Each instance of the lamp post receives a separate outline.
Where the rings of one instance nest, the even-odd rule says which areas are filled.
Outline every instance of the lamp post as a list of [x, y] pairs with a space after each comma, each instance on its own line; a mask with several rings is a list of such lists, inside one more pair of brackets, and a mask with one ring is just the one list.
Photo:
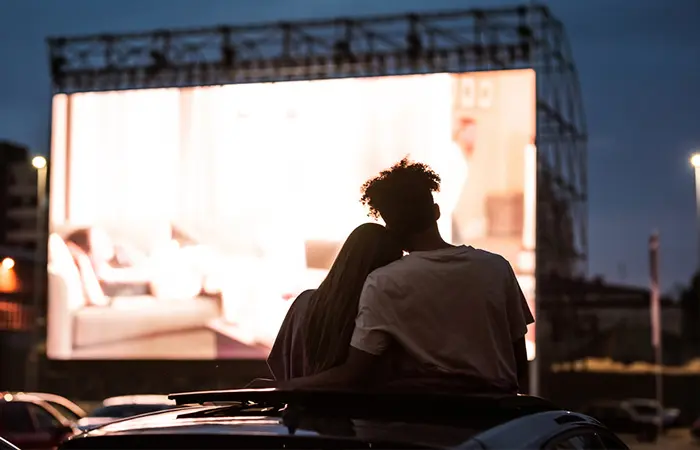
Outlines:
[[690, 163], [693, 167], [695, 172], [695, 180], [696, 202], [696, 224], [697, 230], [696, 239], [698, 247], [697, 262], [696, 262], [700, 268], [700, 153], [694, 153], [690, 159]]
[[34, 269], [33, 304], [33, 318], [30, 347], [27, 360], [26, 375], [27, 391], [35, 391], [39, 389], [38, 382], [39, 378], [38, 349], [41, 336], [40, 332], [42, 324], [40, 320], [42, 308], [43, 288], [43, 282], [46, 269], [46, 262], [44, 253], [45, 237], [46, 186], [48, 161], [42, 156], [36, 156], [30, 161], [37, 173], [36, 184], [37, 193], [36, 212], [36, 239]]

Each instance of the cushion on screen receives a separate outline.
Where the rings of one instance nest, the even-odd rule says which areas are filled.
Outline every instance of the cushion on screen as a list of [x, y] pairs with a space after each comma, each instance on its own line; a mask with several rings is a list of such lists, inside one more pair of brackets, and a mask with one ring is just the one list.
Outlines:
[[133, 297], [114, 297], [110, 307], [98, 308], [85, 308], [77, 312], [74, 317], [74, 333], [73, 348], [97, 345], [106, 345], [131, 339], [144, 338], [160, 334], [203, 328], [211, 320], [221, 314], [215, 300], [208, 298], [198, 298], [181, 300], [176, 302], [166, 302], [151, 296], [135, 296]]
[[82, 283], [87, 304], [93, 306], [105, 306], [109, 305], [110, 299], [106, 297], [101, 287], [91, 261], [87, 254], [75, 244], [71, 243], [66, 244], [80, 272]]
[[[49, 237], [48, 247], [49, 261], [49, 268], [53, 276], [61, 279], [63, 286], [58, 292], [49, 288], [49, 301], [54, 302], [61, 303], [67, 312], [80, 308], [86, 305], [86, 300], [80, 272], [70, 251], [66, 243], [58, 234], [52, 233]], [[66, 299], [60, 296], [67, 295]]]

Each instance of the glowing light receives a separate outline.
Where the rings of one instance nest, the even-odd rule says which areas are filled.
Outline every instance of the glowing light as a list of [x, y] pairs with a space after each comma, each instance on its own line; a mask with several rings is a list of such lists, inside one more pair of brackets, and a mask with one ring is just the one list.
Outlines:
[[690, 161], [691, 165], [696, 168], [700, 168], [700, 153], [696, 153], [691, 156]]
[[47, 165], [47, 161], [44, 157], [40, 156], [35, 156], [32, 160], [31, 162], [33, 167], [38, 170], [45, 168]]
[[15, 260], [9, 257], [7, 257], [2, 260], [1, 266], [3, 270], [7, 271], [12, 270], [15, 266]]
[[[92, 328], [74, 329], [72, 315], [86, 304], [85, 286], [97, 284], [95, 278], [145, 276], [151, 293], [138, 300], [145, 305], [163, 305], [164, 320], [153, 320], [154, 332], [164, 323], [173, 331], [205, 319], [223, 335], [255, 347], [222, 356], [217, 345], [192, 343], [173, 350], [147, 345], [124, 354], [111, 349], [105, 358], [256, 358], [271, 346], [294, 296], [320, 284], [346, 236], [360, 223], [371, 221], [359, 200], [361, 184], [406, 156], [431, 166], [442, 178], [441, 191], [434, 196], [440, 208], [439, 229], [451, 243], [474, 245], [503, 255], [513, 266], [534, 315], [535, 300], [537, 151], [534, 145], [535, 123], [535, 72], [529, 70], [463, 74], [442, 74], [146, 90], [71, 94], [54, 96], [51, 156], [33, 158], [32, 165], [41, 170], [51, 162], [49, 214], [49, 302], [47, 351], [50, 358], [70, 359], [80, 354], [81, 341], [92, 340]], [[78, 228], [101, 228], [124, 250], [125, 260], [134, 252], [134, 270], [77, 270], [78, 249], [59, 234]], [[211, 318], [189, 312], [208, 310], [211, 298], [195, 293], [220, 294], [221, 308], [211, 307]], [[455, 124], [470, 120], [473, 125], [455, 143]], [[115, 310], [139, 308], [140, 302], [114, 302], [110, 307]], [[530, 326], [527, 340], [529, 358], [535, 355], [534, 326]], [[127, 337], [115, 328], [97, 332], [119, 339]], [[151, 334], [147, 323], [132, 330]], [[170, 226], [186, 237], [176, 237]]]

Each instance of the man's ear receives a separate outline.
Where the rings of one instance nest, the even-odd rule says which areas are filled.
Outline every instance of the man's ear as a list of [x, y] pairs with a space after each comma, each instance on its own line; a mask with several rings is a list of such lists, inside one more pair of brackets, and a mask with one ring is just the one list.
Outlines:
[[434, 211], [434, 215], [435, 221], [439, 220], [441, 216], [441, 212], [438, 204], [435, 203], [433, 206]]

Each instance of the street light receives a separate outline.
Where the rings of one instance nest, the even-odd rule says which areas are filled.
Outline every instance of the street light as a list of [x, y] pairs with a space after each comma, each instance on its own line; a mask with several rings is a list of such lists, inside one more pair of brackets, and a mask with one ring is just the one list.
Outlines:
[[696, 236], [698, 248], [698, 259], [697, 263], [700, 268], [700, 152], [699, 152], [692, 155], [690, 159], [690, 163], [693, 167], [695, 171], [695, 179], [696, 201], [696, 221], [697, 231]]
[[46, 159], [42, 156], [35, 156], [32, 160], [31, 162], [33, 167], [38, 170], [45, 169], [47, 165], [47, 163]]
[[34, 317], [31, 333], [32, 337], [28, 354], [26, 379], [28, 391], [39, 391], [38, 380], [39, 369], [38, 362], [38, 352], [41, 336], [40, 330], [43, 325], [40, 320], [42, 310], [43, 288], [43, 283], [47, 266], [46, 261], [44, 247], [46, 243], [45, 233], [46, 203], [45, 199], [46, 195], [47, 167], [48, 163], [44, 156], [36, 156], [31, 159], [31, 164], [37, 172], [37, 182], [36, 187], [37, 191], [36, 212], [36, 237], [34, 271], [33, 301]]
[[2, 260], [2, 261], [0, 265], [1, 269], [5, 271], [8, 271], [13, 269], [15, 265], [15, 262], [13, 258], [7, 257]]

